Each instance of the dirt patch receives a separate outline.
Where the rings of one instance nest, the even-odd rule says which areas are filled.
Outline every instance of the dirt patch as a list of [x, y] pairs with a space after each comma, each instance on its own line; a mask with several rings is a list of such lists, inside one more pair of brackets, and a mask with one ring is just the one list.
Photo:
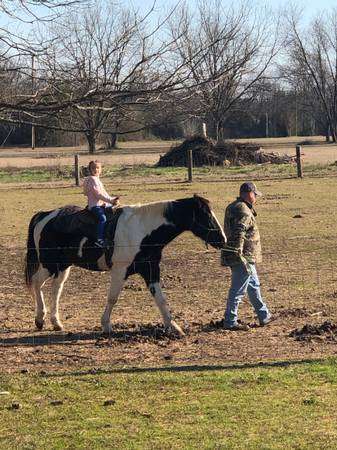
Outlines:
[[[67, 165], [69, 166], [74, 164], [74, 154], [80, 154], [80, 164], [85, 165], [92, 159], [92, 156], [87, 154], [86, 146], [76, 147], [62, 147], [46, 148], [40, 147], [33, 150], [29, 148], [10, 147], [1, 149], [0, 154], [0, 168], [18, 167], [24, 168]], [[99, 158], [105, 165], [116, 165], [155, 164], [158, 160], [158, 155], [166, 153], [171, 146], [177, 144], [177, 141], [143, 141], [139, 142], [124, 142], [119, 143], [119, 148], [111, 152], [104, 152], [98, 151], [95, 157]], [[313, 164], [334, 163], [337, 159], [337, 146], [333, 144], [326, 144], [322, 136], [311, 136], [306, 139], [314, 140], [315, 145], [305, 146], [304, 150], [303, 159], [304, 164]], [[298, 137], [291, 137], [287, 138], [262, 138], [250, 139], [250, 143], [262, 148], [264, 152], [277, 152], [283, 155], [295, 156], [295, 147], [298, 142]], [[238, 139], [235, 142], [242, 144], [245, 140]]]
[[302, 328], [293, 330], [289, 335], [289, 336], [294, 338], [298, 341], [311, 341], [314, 339], [332, 341], [337, 341], [337, 325], [329, 321], [326, 321], [321, 324], [314, 325], [310, 324], [305, 324]]

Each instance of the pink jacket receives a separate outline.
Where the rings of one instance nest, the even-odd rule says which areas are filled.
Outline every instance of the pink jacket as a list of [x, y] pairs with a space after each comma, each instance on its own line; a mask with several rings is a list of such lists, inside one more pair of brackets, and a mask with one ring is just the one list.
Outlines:
[[91, 208], [97, 206], [112, 205], [116, 197], [111, 197], [106, 191], [99, 177], [95, 176], [89, 176], [84, 179], [83, 186], [83, 190], [84, 194], [88, 197], [88, 207]]

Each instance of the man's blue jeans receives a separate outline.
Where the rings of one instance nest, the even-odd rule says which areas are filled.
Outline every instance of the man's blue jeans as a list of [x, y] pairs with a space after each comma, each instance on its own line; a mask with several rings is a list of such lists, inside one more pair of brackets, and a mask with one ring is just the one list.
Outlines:
[[97, 239], [100, 240], [104, 240], [104, 234], [105, 224], [107, 220], [106, 217], [104, 208], [99, 206], [96, 206], [91, 208], [91, 210], [95, 215], [98, 219], [97, 232]]
[[226, 310], [225, 315], [225, 324], [229, 327], [237, 325], [239, 304], [246, 293], [248, 293], [249, 300], [254, 308], [260, 323], [263, 324], [265, 320], [269, 319], [270, 315], [267, 307], [262, 298], [260, 290], [260, 284], [256, 269], [255, 264], [249, 264], [249, 273], [244, 264], [239, 264], [231, 267], [231, 286], [229, 290]]

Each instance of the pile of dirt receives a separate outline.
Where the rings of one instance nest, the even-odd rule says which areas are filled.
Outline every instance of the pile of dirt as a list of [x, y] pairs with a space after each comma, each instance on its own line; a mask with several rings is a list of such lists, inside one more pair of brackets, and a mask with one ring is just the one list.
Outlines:
[[211, 140], [201, 136], [195, 136], [185, 140], [183, 143], [173, 147], [164, 155], [160, 157], [157, 167], [164, 167], [181, 166], [186, 167], [188, 162], [188, 152], [191, 148], [193, 152], [193, 165], [198, 167], [203, 166], [243, 165], [269, 163], [278, 164], [293, 163], [295, 158], [285, 155], [281, 155], [274, 153], [267, 153], [258, 145], [250, 143], [239, 143], [230, 141], [214, 144]]
[[278, 312], [278, 316], [284, 318], [290, 318], [292, 319], [296, 317], [299, 318], [307, 317], [313, 314], [315, 315], [317, 313], [312, 313], [312, 312], [302, 308], [288, 308]]
[[319, 325], [315, 325], [305, 324], [302, 328], [293, 330], [288, 336], [293, 337], [298, 341], [310, 341], [314, 339], [318, 339], [320, 340], [324, 339], [333, 341], [337, 340], [337, 325], [328, 321], [326, 321]]
[[161, 341], [169, 341], [182, 339], [176, 334], [167, 331], [161, 323], [157, 324], [118, 323], [114, 323], [114, 330], [108, 335], [103, 334], [97, 337], [95, 346], [101, 347], [115, 345], [120, 342], [131, 343], [144, 343], [148, 342], [157, 343]]

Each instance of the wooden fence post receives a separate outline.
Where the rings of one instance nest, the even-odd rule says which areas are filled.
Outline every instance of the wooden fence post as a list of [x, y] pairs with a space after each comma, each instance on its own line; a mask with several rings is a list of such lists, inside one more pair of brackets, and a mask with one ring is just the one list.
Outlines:
[[76, 186], [78, 186], [80, 185], [80, 181], [79, 164], [79, 158], [78, 154], [75, 154], [74, 156], [75, 172], [74, 170], [75, 176], [75, 182]]
[[203, 135], [206, 139], [207, 137], [207, 128], [206, 123], [203, 123], [202, 125]]
[[31, 148], [34, 149], [35, 149], [36, 145], [36, 136], [35, 127], [36, 126], [32, 125], [31, 130]]
[[300, 145], [296, 145], [296, 154], [297, 172], [297, 177], [302, 178], [303, 178], [302, 164], [301, 159], [301, 147]]
[[187, 157], [188, 175], [188, 182], [192, 182], [193, 180], [193, 153], [192, 149], [188, 149], [187, 152]]

